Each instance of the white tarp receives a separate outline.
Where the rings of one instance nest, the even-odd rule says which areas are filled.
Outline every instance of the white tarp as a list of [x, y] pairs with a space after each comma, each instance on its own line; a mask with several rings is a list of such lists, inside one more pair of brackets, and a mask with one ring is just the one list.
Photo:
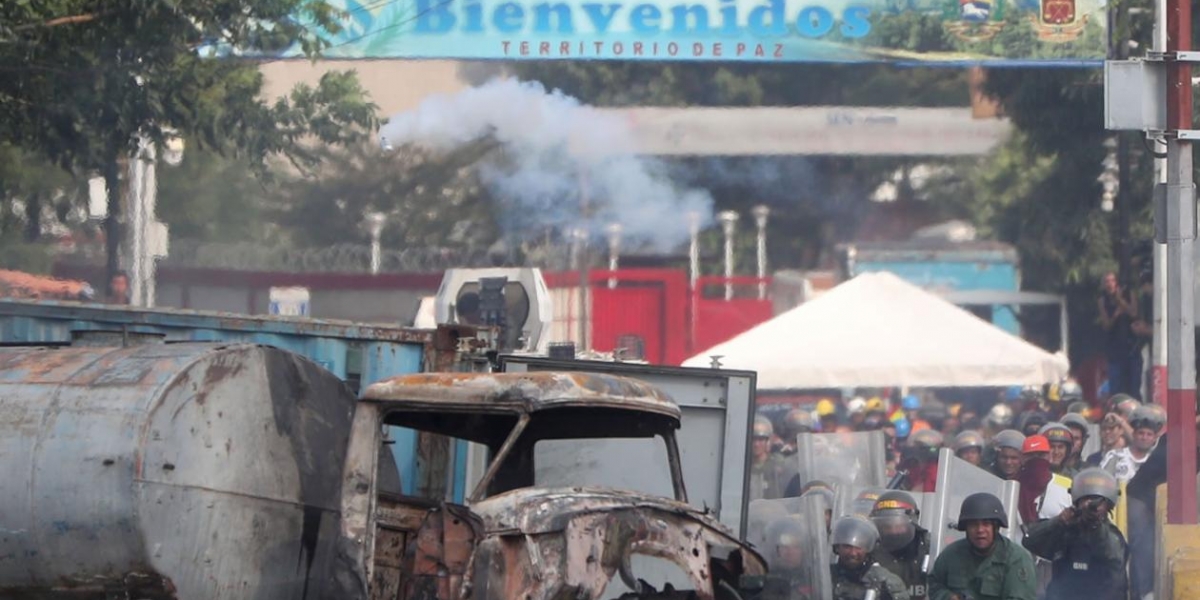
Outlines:
[[759, 390], [902, 386], [919, 387], [960, 387], [1034, 385], [1060, 382], [1068, 373], [1066, 358], [1051, 354], [887, 272], [865, 273], [812, 300], [683, 362], [683, 366], [709, 367], [715, 355], [723, 368], [757, 371]]

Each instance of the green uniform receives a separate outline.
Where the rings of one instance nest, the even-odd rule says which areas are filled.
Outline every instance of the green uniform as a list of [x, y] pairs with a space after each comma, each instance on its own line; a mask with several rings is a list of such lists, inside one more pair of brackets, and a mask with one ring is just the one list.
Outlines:
[[773, 453], [761, 464], [752, 466], [750, 481], [750, 500], [765, 499], [778, 499], [784, 497], [788, 484], [795, 473], [796, 468], [789, 468], [789, 461], [778, 454]]
[[881, 548], [873, 553], [878, 560], [878, 564], [897, 576], [905, 583], [911, 599], [916, 600], [924, 600], [927, 596], [927, 577], [926, 570], [928, 566], [925, 562], [929, 555], [929, 532], [919, 527], [912, 541], [906, 546], [893, 553]]
[[834, 600], [861, 600], [866, 597], [867, 590], [876, 590], [878, 600], [911, 600], [907, 588], [901, 579], [886, 569], [877, 564], [872, 564], [867, 568], [856, 571], [850, 571], [841, 567], [835, 563], [832, 567], [832, 582], [834, 587], [833, 596]]
[[1036, 578], [1033, 559], [1028, 551], [998, 534], [990, 555], [985, 557], [977, 555], [967, 539], [956, 541], [943, 550], [937, 559], [929, 578], [929, 600], [948, 600], [953, 594], [966, 595], [972, 600], [1036, 600]]
[[1065, 524], [1059, 519], [1051, 519], [1027, 525], [1023, 545], [1033, 553], [1052, 562], [1052, 578], [1046, 592], [1046, 600], [1069, 600], [1077, 598], [1092, 600], [1123, 600], [1128, 594], [1128, 579], [1126, 575], [1127, 545], [1119, 530], [1108, 520], [1091, 528]]

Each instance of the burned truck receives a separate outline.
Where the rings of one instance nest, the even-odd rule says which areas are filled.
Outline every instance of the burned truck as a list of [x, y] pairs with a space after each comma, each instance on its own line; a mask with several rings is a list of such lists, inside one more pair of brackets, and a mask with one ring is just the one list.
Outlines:
[[[0, 348], [0, 469], [8, 476], [0, 491], [0, 596], [8, 598], [303, 599], [537, 600], [603, 598], [734, 598], [740, 578], [764, 573], [763, 559], [704, 511], [688, 504], [675, 434], [680, 425], [680, 409], [654, 386], [615, 375], [576, 373], [465, 374], [459, 373], [408, 375], [375, 383], [357, 400], [343, 382], [308, 360], [275, 348], [246, 344], [154, 343], [129, 347]], [[599, 438], [655, 440], [667, 460], [674, 497], [667, 498], [592, 486], [540, 487], [535, 473], [538, 444]], [[385, 426], [398, 426], [464, 440], [487, 448], [487, 470], [464, 504], [401, 495], [383, 484]]]

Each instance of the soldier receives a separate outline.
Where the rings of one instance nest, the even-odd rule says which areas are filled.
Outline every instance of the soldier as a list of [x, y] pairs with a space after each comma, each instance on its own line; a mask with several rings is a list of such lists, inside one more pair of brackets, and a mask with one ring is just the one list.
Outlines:
[[929, 567], [930, 540], [928, 531], [919, 526], [920, 511], [914, 498], [908, 493], [894, 490], [881, 494], [870, 515], [880, 534], [881, 549], [874, 555], [880, 565], [900, 578], [906, 584], [910, 597], [914, 600], [925, 600], [927, 593], [927, 574]]
[[999, 530], [1008, 526], [1007, 515], [999, 499], [989, 493], [976, 493], [967, 497], [961, 505], [957, 528], [966, 533], [966, 538], [955, 542], [946, 547], [937, 558], [929, 578], [929, 599], [934, 600], [1036, 600], [1036, 578], [1032, 556], [1024, 548], [1001, 536]]
[[1123, 600], [1127, 597], [1128, 581], [1126, 576], [1127, 546], [1124, 537], [1107, 516], [1118, 500], [1119, 490], [1116, 478], [1101, 468], [1089, 468], [1077, 474], [1071, 491], [1072, 505], [1055, 518], [1026, 525], [1023, 546], [1052, 563], [1052, 578], [1046, 591], [1046, 600], [1069, 600], [1080, 598], [1091, 600]]
[[1049, 461], [1053, 472], [1069, 478], [1073, 476], [1076, 470], [1071, 468], [1067, 462], [1074, 449], [1074, 435], [1070, 429], [1062, 423], [1052, 422], [1042, 427], [1038, 433], [1046, 438], [1050, 446]]
[[983, 435], [976, 431], [969, 430], [961, 432], [957, 435], [954, 441], [953, 448], [957, 457], [966, 461], [976, 466], [980, 466], [982, 459], [982, 453], [985, 443]]
[[763, 499], [773, 499], [782, 497], [792, 474], [787, 468], [783, 457], [771, 452], [771, 440], [773, 436], [773, 426], [767, 418], [760, 415], [756, 417], [753, 429], [753, 459], [750, 482], [750, 500]]
[[811, 412], [796, 408], [789, 411], [785, 416], [783, 422], [783, 443], [780, 453], [785, 456], [793, 456], [796, 452], [797, 436], [803, 433], [810, 433], [816, 428]]
[[943, 438], [940, 432], [930, 429], [924, 429], [913, 433], [908, 439], [902, 451], [902, 457], [899, 469], [906, 473], [907, 490], [919, 492], [931, 492], [935, 491], [937, 475], [937, 460], [938, 452], [943, 444]]
[[880, 600], [909, 600], [909, 594], [903, 582], [895, 575], [874, 562], [873, 554], [879, 541], [879, 534], [875, 526], [870, 520], [854, 515], [847, 515], [838, 519], [834, 526], [831, 541], [837, 559], [832, 568], [833, 600], [864, 600], [871, 597]]
[[768, 528], [766, 533], [767, 539], [766, 556], [769, 568], [766, 584], [762, 598], [773, 600], [797, 600], [812, 598], [812, 573], [806, 568], [809, 564], [805, 555], [805, 537], [802, 524], [793, 517], [786, 517], [773, 522]]
[[1009, 429], [999, 432], [992, 440], [995, 458], [989, 468], [991, 472], [1002, 479], [1009, 480], [1015, 480], [1021, 468], [1025, 436], [1018, 431]]

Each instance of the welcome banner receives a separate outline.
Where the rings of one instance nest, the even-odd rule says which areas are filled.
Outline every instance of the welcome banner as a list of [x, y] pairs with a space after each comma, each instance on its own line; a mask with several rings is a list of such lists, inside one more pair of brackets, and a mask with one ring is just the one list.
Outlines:
[[[586, 60], [687, 60], [789, 62], [877, 62], [1099, 65], [1105, 55], [1105, 5], [1099, 0], [709, 0], [703, 1], [637, 0], [614, 2], [583, 0], [535, 1], [505, 0], [331, 0], [343, 13], [344, 29], [336, 34], [321, 32], [329, 43], [324, 56], [335, 58], [404, 58]], [[298, 47], [281, 50], [277, 57], [301, 56]]]

